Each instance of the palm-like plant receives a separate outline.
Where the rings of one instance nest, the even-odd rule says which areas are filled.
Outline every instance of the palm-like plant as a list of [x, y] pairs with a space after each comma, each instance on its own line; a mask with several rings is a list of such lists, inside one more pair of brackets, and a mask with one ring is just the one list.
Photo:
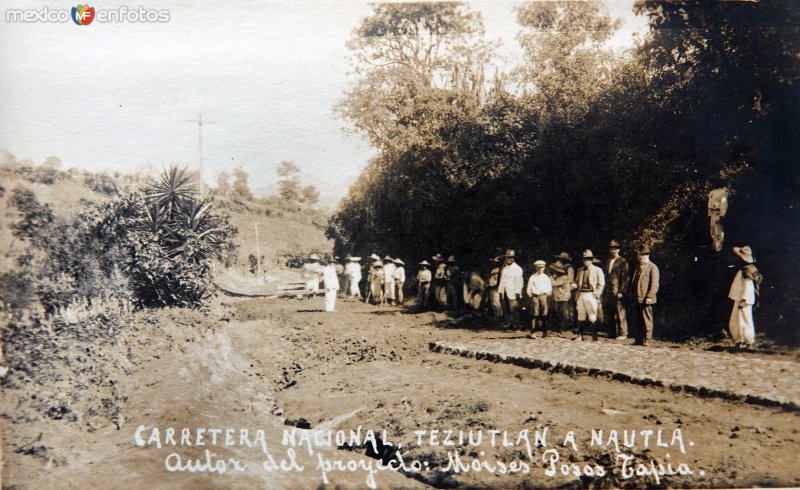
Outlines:
[[158, 182], [147, 187], [144, 194], [143, 211], [140, 215], [136, 229], [131, 235], [134, 244], [131, 264], [132, 278], [138, 296], [144, 303], [157, 304], [175, 304], [193, 306], [199, 304], [206, 295], [210, 281], [210, 260], [221, 258], [224, 253], [232, 248], [230, 240], [235, 230], [224, 217], [214, 213], [213, 200], [206, 198], [200, 198], [194, 188], [192, 177], [186, 169], [171, 166], [162, 173]]

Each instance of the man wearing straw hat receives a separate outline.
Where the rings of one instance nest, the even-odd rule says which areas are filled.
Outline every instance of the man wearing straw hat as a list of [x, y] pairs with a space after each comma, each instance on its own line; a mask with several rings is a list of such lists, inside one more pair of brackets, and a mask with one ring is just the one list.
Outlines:
[[396, 266], [393, 258], [388, 255], [384, 259], [383, 272], [384, 272], [383, 295], [383, 300], [390, 305], [394, 304], [395, 296], [395, 280], [394, 273], [396, 269]]
[[503, 314], [503, 309], [500, 295], [498, 291], [500, 276], [500, 266], [501, 260], [500, 255], [491, 259], [492, 268], [490, 272], [486, 283], [488, 287], [488, 300], [491, 307], [494, 318], [502, 318]]
[[553, 308], [558, 331], [564, 331], [572, 326], [573, 316], [572, 294], [576, 287], [574, 280], [575, 276], [574, 269], [571, 264], [571, 257], [566, 251], [554, 256], [555, 260], [550, 266], [550, 273], [553, 290]]
[[431, 271], [427, 268], [431, 265], [425, 259], [419, 263], [420, 268], [417, 275], [418, 289], [417, 302], [417, 306], [421, 308], [425, 308], [429, 306], [430, 292], [430, 287], [432, 276]]
[[354, 297], [360, 299], [361, 296], [360, 291], [359, 284], [362, 278], [362, 271], [360, 262], [361, 258], [348, 255], [346, 259], [347, 263], [345, 267], [345, 275], [347, 276], [349, 287], [347, 292], [350, 297]]
[[404, 284], [406, 280], [406, 276], [404, 267], [405, 263], [400, 259], [398, 258], [394, 260], [396, 267], [394, 274], [394, 278], [396, 293], [397, 304], [402, 305], [404, 301], [404, 294], [403, 290]]
[[320, 280], [322, 273], [322, 268], [319, 262], [320, 258], [318, 254], [312, 253], [309, 257], [308, 262], [303, 265], [303, 276], [306, 281], [305, 287], [309, 294], [309, 298], [315, 296], [319, 289]]
[[501, 297], [505, 312], [509, 322], [509, 327], [514, 328], [519, 325], [518, 299], [522, 297], [523, 281], [523, 272], [520, 266], [515, 263], [515, 251], [510, 249], [505, 252], [505, 265], [501, 271], [498, 292]]
[[430, 305], [441, 311], [445, 309], [447, 305], [447, 293], [446, 274], [447, 268], [444, 257], [439, 252], [432, 258], [434, 265], [432, 284], [432, 294], [433, 298]]
[[458, 266], [455, 256], [450, 255], [447, 261], [446, 276], [446, 285], [447, 305], [449, 310], [455, 310], [460, 309], [463, 299], [462, 279], [460, 269]]
[[734, 302], [729, 322], [729, 330], [737, 346], [746, 346], [752, 348], [755, 342], [755, 333], [752, 308], [757, 302], [760, 287], [763, 277], [756, 267], [752, 249], [748, 246], [733, 248], [734, 253], [744, 262], [732, 282], [728, 297]]
[[323, 281], [323, 285], [325, 292], [325, 312], [335, 312], [335, 306], [337, 295], [339, 288], [339, 281], [335, 261], [329, 260], [326, 258], [323, 263], [322, 271]]

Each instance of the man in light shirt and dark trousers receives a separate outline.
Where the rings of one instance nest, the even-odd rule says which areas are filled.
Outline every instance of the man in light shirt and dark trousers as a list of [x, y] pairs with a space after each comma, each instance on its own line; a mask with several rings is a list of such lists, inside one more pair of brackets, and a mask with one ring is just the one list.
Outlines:
[[531, 299], [532, 305], [531, 311], [532, 315], [531, 330], [529, 336], [531, 339], [538, 326], [542, 332], [542, 337], [547, 337], [547, 323], [549, 300], [553, 290], [550, 277], [545, 272], [546, 263], [542, 260], [538, 260], [534, 262], [535, 272], [530, 277], [527, 284], [526, 292]]
[[518, 300], [522, 295], [523, 283], [523, 272], [520, 266], [515, 263], [515, 250], [507, 250], [505, 256], [505, 265], [500, 274], [500, 279], [498, 287], [498, 293], [501, 298], [506, 315], [509, 321], [509, 327], [513, 328], [519, 325], [519, 309]]

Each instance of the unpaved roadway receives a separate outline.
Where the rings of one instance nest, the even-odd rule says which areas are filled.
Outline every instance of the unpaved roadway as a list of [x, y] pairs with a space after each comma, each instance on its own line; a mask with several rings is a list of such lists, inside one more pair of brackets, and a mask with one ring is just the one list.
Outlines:
[[[113, 383], [119, 410], [114, 416], [92, 417], [88, 402], [93, 386], [77, 391], [67, 370], [57, 393], [49, 380], [4, 390], [4, 486], [27, 488], [316, 488], [327, 478], [331, 488], [461, 486], [497, 488], [575, 486], [641, 486], [700, 487], [799, 486], [797, 412], [690, 395], [652, 386], [639, 386], [581, 374], [555, 373], [429, 351], [431, 340], [504, 339], [511, 343], [537, 342], [518, 331], [501, 330], [476, 317], [455, 319], [441, 313], [414, 313], [407, 309], [381, 308], [340, 300], [336, 314], [322, 313], [323, 298], [308, 300], [225, 299], [206, 314], [169, 310], [144, 319], [134, 318], [128, 333], [94, 353], [91, 362]], [[38, 413], [31, 398], [40, 392], [73, 400], [74, 420]], [[374, 444], [384, 459], [373, 454], [368, 431], [395, 448]], [[603, 430], [603, 445], [591, 445], [592, 429]], [[337, 430], [353, 447], [336, 448]], [[284, 438], [294, 427], [296, 448]], [[629, 449], [624, 447], [624, 435], [637, 437]], [[547, 474], [557, 451], [556, 475]], [[536, 433], [545, 440], [543, 447], [535, 447]], [[175, 429], [174, 442], [166, 437], [167, 429]], [[186, 462], [200, 459], [192, 473]], [[610, 438], [616, 430], [620, 452]], [[729, 376], [748, 377], [745, 369]], [[527, 434], [531, 449], [520, 434]]]

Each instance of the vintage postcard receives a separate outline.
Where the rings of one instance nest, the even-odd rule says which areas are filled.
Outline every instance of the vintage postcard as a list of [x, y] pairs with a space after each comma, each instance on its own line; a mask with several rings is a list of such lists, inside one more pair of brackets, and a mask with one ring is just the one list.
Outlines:
[[0, 253], [2, 488], [735, 488], [800, 486], [800, 352], [797, 244], [800, 237], [800, 11], [792, 0], [667, 1], [663, 0], [266, 1], [194, 2], [183, 0], [72, 4], [45, 0], [7, 0], [0, 8]]

